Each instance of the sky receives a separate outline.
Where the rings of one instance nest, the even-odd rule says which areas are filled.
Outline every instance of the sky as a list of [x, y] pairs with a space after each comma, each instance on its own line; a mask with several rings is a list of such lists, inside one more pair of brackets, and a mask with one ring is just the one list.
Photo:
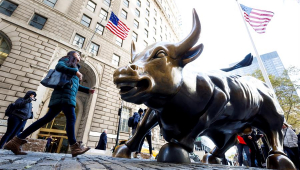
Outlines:
[[[250, 51], [255, 57], [255, 53], [238, 7], [236, 0], [175, 0], [182, 17], [182, 26], [184, 38], [190, 32], [192, 25], [192, 9], [195, 8], [201, 23], [201, 34], [198, 43], [204, 43], [204, 49], [201, 55], [193, 64], [204, 70], [214, 70], [228, 67], [230, 63], [238, 62], [244, 58]], [[294, 66], [300, 67], [300, 3], [296, 0], [239, 0], [238, 2], [246, 6], [253, 8], [271, 11], [274, 12], [274, 16], [268, 25], [264, 34], [258, 34], [246, 23], [259, 54], [261, 55], [270, 52], [277, 51], [285, 67]]]
[[[182, 17], [182, 26], [184, 38], [189, 33], [192, 27], [192, 9], [195, 8], [201, 23], [201, 34], [198, 43], [204, 43], [204, 49], [200, 57], [193, 63], [190, 65], [197, 65], [198, 68], [204, 71], [207, 70], [214, 70], [228, 67], [230, 63], [238, 62], [244, 58], [250, 52], [255, 56], [254, 49], [251, 42], [242, 17], [238, 8], [237, 0], [175, 0]], [[238, 0], [239, 3], [252, 8], [271, 11], [274, 12], [274, 16], [268, 25], [264, 34], [258, 34], [247, 24], [258, 52], [260, 55], [271, 52], [277, 51], [285, 67], [294, 66], [300, 68], [300, 5], [299, 0]], [[228, 156], [236, 152], [234, 148], [232, 148], [225, 154]], [[209, 147], [213, 147], [214, 145], [207, 137]]]

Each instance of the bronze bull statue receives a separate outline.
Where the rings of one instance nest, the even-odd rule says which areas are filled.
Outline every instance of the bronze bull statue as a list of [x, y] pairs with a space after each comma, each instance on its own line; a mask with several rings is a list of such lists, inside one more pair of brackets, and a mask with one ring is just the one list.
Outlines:
[[215, 143], [216, 147], [208, 154], [204, 156], [203, 161], [207, 163], [219, 163], [218, 158], [222, 156], [228, 149], [237, 143], [237, 134], [243, 133], [248, 127], [255, 127], [264, 132], [270, 145], [270, 151], [267, 160], [267, 168], [278, 169], [295, 169], [293, 163], [288, 159], [283, 151], [283, 135], [281, 131], [284, 119], [283, 113], [276, 100], [273, 91], [263, 82], [255, 78], [248, 76], [229, 76], [225, 71], [202, 72], [196, 67], [184, 67], [189, 63], [195, 60], [201, 53], [203, 49], [203, 44], [195, 46], [199, 38], [201, 28], [199, 19], [195, 10], [193, 10], [193, 27], [190, 33], [185, 39], [178, 43], [160, 42], [150, 45], [143, 51], [139, 53], [135, 53], [135, 46], [132, 42], [132, 64], [120, 68], [115, 71], [113, 77], [114, 82], [120, 90], [121, 98], [126, 101], [138, 104], [144, 104], [150, 108], [140, 123], [133, 137], [128, 140], [126, 144], [118, 147], [112, 155], [116, 157], [130, 158], [133, 151], [137, 151], [143, 138], [149, 130], [158, 124], [162, 130], [163, 137], [168, 143], [163, 146], [158, 155], [158, 161], [162, 162], [185, 163], [190, 162], [188, 153], [193, 151], [195, 138], [199, 135], [206, 135]]

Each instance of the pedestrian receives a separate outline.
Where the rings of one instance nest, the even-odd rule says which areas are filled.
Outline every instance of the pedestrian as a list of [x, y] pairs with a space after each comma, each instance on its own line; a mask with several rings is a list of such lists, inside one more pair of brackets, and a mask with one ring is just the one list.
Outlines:
[[49, 109], [45, 116], [35, 122], [5, 145], [5, 149], [11, 150], [15, 155], [23, 154], [27, 154], [21, 151], [21, 146], [26, 143], [25, 138], [40, 128], [44, 125], [51, 121], [62, 111], [66, 117], [66, 130], [71, 150], [71, 153], [73, 157], [84, 153], [90, 149], [82, 146], [82, 142], [77, 142], [75, 138], [75, 126], [76, 116], [75, 112], [76, 100], [76, 95], [78, 91], [93, 94], [95, 90], [85, 87], [79, 84], [79, 80], [82, 80], [82, 75], [79, 71], [80, 65], [78, 64], [80, 61], [80, 56], [78, 52], [74, 51], [70, 51], [66, 56], [61, 58], [55, 68], [58, 71], [71, 77], [69, 83], [68, 83], [62, 87], [57, 88], [56, 87], [52, 93], [49, 104]]
[[[134, 118], [132, 129], [132, 136], [134, 135], [138, 124], [141, 119], [142, 113], [143, 115], [143, 110], [141, 108], [137, 111], [139, 112], [134, 112], [133, 118]], [[138, 151], [134, 154], [134, 158], [140, 157], [140, 155]]]
[[106, 150], [107, 138], [107, 130], [106, 129], [104, 130], [103, 131], [100, 137], [97, 147], [94, 149], [105, 150]]
[[51, 134], [47, 139], [46, 148], [46, 152], [50, 152], [49, 151], [51, 145], [52, 139], [53, 141]]
[[238, 135], [238, 138], [237, 136], [239, 143], [238, 145], [237, 143], [238, 155], [238, 160], [239, 166], [242, 166], [244, 161], [243, 152], [244, 151], [246, 153], [247, 157], [246, 159], [248, 164], [250, 165], [250, 155], [249, 148], [242, 137]]
[[288, 156], [294, 164], [298, 170], [299, 168], [299, 160], [298, 143], [298, 138], [295, 132], [291, 129], [291, 125], [289, 125], [285, 120], [282, 127], [282, 129], [284, 137], [284, 143], [283, 141], [284, 149], [284, 150]]
[[[144, 143], [145, 138], [146, 138], [149, 146], [149, 149], [150, 159], [156, 159], [153, 157], [152, 150], [152, 145], [151, 136], [152, 138], [151, 130], [149, 130], [145, 136], [143, 138], [141, 142], [142, 142], [140, 145], [139, 149], [137, 153], [140, 154], [141, 152], [142, 147]], [[147, 110], [148, 109], [145, 109], [143, 115], [142, 113], [142, 118], [143, 118]], [[154, 112], [154, 110], [151, 111]]]
[[36, 100], [35, 97], [36, 97], [36, 93], [33, 91], [28, 91], [23, 98], [19, 98], [13, 103], [15, 103], [15, 107], [13, 111], [9, 116], [8, 120], [7, 121], [7, 127], [6, 132], [2, 138], [0, 142], [0, 149], [2, 149], [2, 148], [6, 142], [8, 142], [14, 137], [19, 134], [19, 133], [24, 127], [28, 119], [33, 119], [32, 104], [31, 102]]
[[[253, 167], [263, 167], [261, 157], [261, 153], [257, 143], [257, 139], [258, 141], [262, 136], [263, 138], [263, 134], [257, 134], [257, 131], [254, 129], [253, 129], [250, 135], [243, 135], [243, 138], [245, 142], [250, 149], [251, 150], [250, 154], [251, 158], [251, 162], [250, 166]], [[257, 166], [255, 162], [255, 161], [257, 161]]]

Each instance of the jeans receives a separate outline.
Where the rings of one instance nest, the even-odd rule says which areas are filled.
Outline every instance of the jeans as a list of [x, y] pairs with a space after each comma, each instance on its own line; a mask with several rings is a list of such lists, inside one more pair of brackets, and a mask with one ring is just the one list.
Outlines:
[[243, 162], [243, 150], [244, 150], [247, 156], [247, 161], [249, 165], [250, 163], [250, 156], [249, 147], [247, 145], [243, 144], [239, 144], [237, 145], [238, 151], [238, 158], [239, 166], [242, 166]]
[[0, 150], [4, 145], [4, 144], [10, 140], [16, 135], [20, 132], [21, 129], [23, 129], [27, 121], [28, 120], [23, 120], [20, 118], [14, 115], [10, 115], [7, 121], [8, 121], [7, 124], [8, 124], [7, 127], [6, 133], [5, 133], [0, 142]]
[[262, 167], [262, 163], [261, 158], [260, 150], [256, 142], [257, 141], [254, 141], [250, 139], [244, 139], [246, 143], [249, 147], [251, 151], [250, 156], [251, 154], [251, 167], [257, 167], [255, 163], [255, 159], [257, 161], [258, 167]]
[[139, 149], [138, 153], [140, 153], [142, 148], [142, 146], [144, 142], [144, 141], [146, 137], [149, 147], [149, 153], [152, 154], [152, 146], [151, 139], [151, 135], [149, 135], [147, 134], [142, 140], [142, 142]]
[[284, 151], [286, 152], [288, 156], [294, 164], [295, 165], [298, 170], [299, 168], [299, 156], [298, 147], [288, 148], [290, 147], [284, 147]]
[[44, 117], [43, 117], [32, 124], [26, 129], [21, 133], [17, 136], [21, 139], [24, 139], [31, 134], [43, 126], [51, 121], [62, 111], [66, 117], [66, 130], [68, 138], [69, 144], [72, 145], [76, 143], [75, 132], [75, 125], [76, 119], [75, 110], [74, 106], [68, 105], [57, 105], [49, 108], [49, 110]]

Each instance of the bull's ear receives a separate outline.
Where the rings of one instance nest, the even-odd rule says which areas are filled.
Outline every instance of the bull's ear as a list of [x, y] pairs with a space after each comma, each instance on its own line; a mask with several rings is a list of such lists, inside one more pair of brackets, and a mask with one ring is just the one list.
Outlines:
[[184, 66], [189, 63], [193, 61], [199, 57], [202, 52], [204, 47], [203, 44], [199, 44], [201, 45], [198, 45], [192, 48], [188, 51], [186, 52], [182, 58], [182, 66]]
[[134, 41], [132, 41], [131, 46], [131, 62], [133, 62], [135, 55], [136, 52], [135, 47]]

